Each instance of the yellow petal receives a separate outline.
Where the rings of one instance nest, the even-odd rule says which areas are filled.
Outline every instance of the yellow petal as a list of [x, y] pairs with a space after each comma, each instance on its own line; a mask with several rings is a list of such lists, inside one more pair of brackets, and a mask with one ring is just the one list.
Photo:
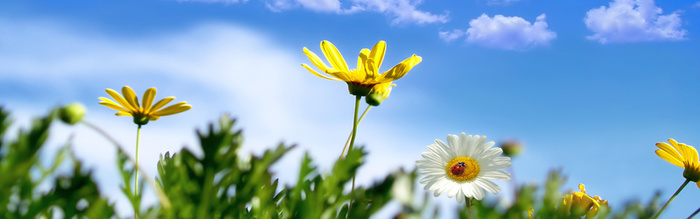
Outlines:
[[334, 77], [346, 82], [352, 82], [353, 80], [353, 79], [352, 75], [354, 71], [349, 72], [345, 72], [333, 69], [329, 69], [329, 71], [326, 71], [326, 73]]
[[149, 115], [148, 117], [149, 121], [154, 121], [159, 119], [161, 117], [159, 116]]
[[150, 88], [144, 93], [142, 106], [143, 108], [143, 112], [144, 114], [148, 114], [155, 97], [156, 93], [156, 88], [152, 87], [153, 88]]
[[[689, 161], [692, 163], [698, 163], [698, 161], [699, 159], [697, 150], [693, 147], [688, 145], [686, 145], [688, 149], [689, 156]], [[688, 161], [687, 159], [686, 161]]]
[[696, 183], [698, 188], [700, 188], [700, 181], [699, 181]]
[[108, 99], [101, 97], [100, 99], [104, 100], [98, 103], [102, 105], [103, 105], [107, 107], [121, 112], [130, 113], [130, 112], [119, 105]]
[[124, 97], [129, 104], [138, 111], [140, 112], [140, 108], [141, 109], [139, 105], [138, 100], [134, 91], [128, 86], [124, 86], [122, 89], [122, 93], [124, 96]]
[[385, 55], [386, 45], [385, 41], [380, 41], [373, 47], [369, 55], [369, 59], [373, 59], [376, 65], [375, 68], [379, 69], [383, 61], [384, 55]]
[[419, 64], [422, 60], [423, 59], [419, 56], [414, 55], [398, 64], [388, 71], [382, 74], [381, 75], [377, 80], [381, 82], [384, 82], [396, 80], [402, 77], [410, 71], [415, 65]]
[[115, 91], [111, 89], [106, 89], [106, 92], [118, 103], [123, 107], [128, 110], [131, 111], [135, 111], [138, 109], [136, 109], [129, 104], [120, 94]]
[[670, 138], [669, 140], [668, 138], [668, 142], [675, 147], [678, 145], [677, 141], [674, 139]]
[[175, 99], [175, 97], [174, 97], [170, 96], [172, 97], [167, 97], [159, 101], [155, 104], [153, 106], [150, 111], [153, 112], [157, 111], [171, 101]]
[[691, 157], [690, 152], [689, 146], [686, 145], [681, 143], [682, 144], [678, 144], [677, 150], [680, 152], [680, 156], [681, 155], [684, 162], [690, 160]]
[[306, 54], [309, 59], [312, 63], [314, 65], [319, 69], [325, 72], [332, 68], [329, 68], [317, 55], [309, 50], [305, 47], [303, 49], [303, 53]]
[[362, 70], [365, 68], [364, 63], [368, 58], [370, 51], [370, 50], [365, 48], [360, 51], [360, 53], [358, 57], [357, 66], [357, 70]]
[[683, 159], [684, 160], [677, 151], [677, 150], [673, 148], [669, 145], [665, 143], [661, 142], [662, 143], [657, 143], [656, 146], [664, 151], [682, 163]]
[[322, 41], [321, 44], [321, 48], [325, 56], [328, 60], [333, 68], [343, 71], [348, 72], [349, 70], [347, 65], [341, 54], [333, 44], [328, 41]]
[[319, 77], [330, 80], [333, 80], [340, 81], [339, 79], [333, 78], [328, 77], [320, 74], [318, 73], [309, 66], [306, 64], [302, 64], [303, 68], [304, 67], [310, 72], [316, 76]]
[[132, 114], [130, 113], [122, 112], [118, 112], [114, 115], [121, 116], [132, 116]]
[[163, 116], [175, 114], [183, 112], [187, 110], [191, 109], [191, 105], [187, 105], [186, 102], [183, 101], [165, 108], [154, 113], [151, 115], [158, 116]]
[[679, 160], [676, 158], [670, 155], [670, 154], [663, 150], [656, 150], [655, 152], [657, 155], [658, 156], [670, 163], [674, 165], [678, 166], [682, 168], [685, 168], [684, 165], [681, 160]]

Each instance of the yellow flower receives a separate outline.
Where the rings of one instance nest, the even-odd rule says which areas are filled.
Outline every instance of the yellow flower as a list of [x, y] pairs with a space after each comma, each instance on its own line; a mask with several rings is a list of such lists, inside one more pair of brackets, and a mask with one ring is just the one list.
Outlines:
[[578, 217], [585, 215], [588, 219], [596, 216], [601, 206], [608, 206], [607, 200], [603, 200], [598, 196], [591, 197], [585, 193], [585, 187], [583, 184], [579, 184], [580, 192], [575, 192], [571, 194], [565, 196], [563, 203], [563, 208], [573, 216]]
[[382, 83], [374, 86], [371, 90], [369, 95], [367, 96], [365, 100], [366, 100], [367, 104], [374, 106], [379, 106], [389, 95], [392, 89], [392, 87], [397, 86], [391, 82], [385, 82], [387, 83]]
[[684, 168], [683, 176], [687, 179], [696, 183], [699, 189], [700, 187], [700, 163], [698, 153], [694, 147], [687, 145], [683, 143], [679, 143], [673, 139], [668, 139], [668, 142], [672, 145], [662, 142], [655, 144], [659, 149], [655, 151], [658, 156], [670, 163], [680, 167]]
[[313, 65], [330, 76], [330, 77], [320, 74], [306, 64], [301, 65], [313, 74], [319, 77], [330, 80], [343, 81], [348, 84], [349, 92], [354, 95], [364, 96], [368, 95], [373, 87], [378, 84], [390, 82], [398, 79], [402, 77], [416, 65], [422, 61], [421, 57], [415, 54], [383, 73], [378, 73], [385, 54], [386, 44], [383, 40], [379, 42], [370, 50], [365, 48], [361, 50], [359, 55], [356, 69], [350, 70], [347, 65], [341, 54], [333, 44], [328, 41], [321, 41], [321, 48], [324, 55], [331, 65], [331, 67], [327, 66], [321, 58], [309, 50], [304, 46], [303, 53], [307, 55]]
[[175, 97], [168, 97], [161, 100], [151, 106], [155, 98], [156, 88], [150, 88], [144, 93], [142, 105], [140, 106], [137, 96], [131, 88], [125, 85], [122, 89], [123, 97], [118, 93], [111, 89], [106, 89], [106, 91], [116, 102], [104, 97], [100, 97], [100, 104], [118, 111], [115, 115], [120, 116], [132, 116], [136, 125], [145, 125], [150, 121], [154, 121], [158, 119], [162, 116], [173, 115], [191, 109], [191, 105], [189, 105], [184, 101], [175, 104], [162, 109], [160, 109], [171, 101], [175, 99]]

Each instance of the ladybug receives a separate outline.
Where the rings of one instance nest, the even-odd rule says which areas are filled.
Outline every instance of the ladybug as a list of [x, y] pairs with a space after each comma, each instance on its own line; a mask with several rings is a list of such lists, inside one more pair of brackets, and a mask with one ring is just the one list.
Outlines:
[[460, 162], [451, 167], [451, 173], [456, 176], [459, 176], [463, 174], [466, 167], [466, 166], [465, 162]]

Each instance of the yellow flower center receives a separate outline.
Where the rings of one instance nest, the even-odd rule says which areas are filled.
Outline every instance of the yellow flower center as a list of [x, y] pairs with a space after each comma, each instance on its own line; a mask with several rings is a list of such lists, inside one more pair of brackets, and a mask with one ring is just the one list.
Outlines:
[[459, 181], [468, 181], [472, 180], [477, 177], [480, 171], [479, 164], [473, 159], [469, 157], [464, 156], [460, 156], [452, 159], [447, 164], [445, 168], [447, 175], [454, 180]]

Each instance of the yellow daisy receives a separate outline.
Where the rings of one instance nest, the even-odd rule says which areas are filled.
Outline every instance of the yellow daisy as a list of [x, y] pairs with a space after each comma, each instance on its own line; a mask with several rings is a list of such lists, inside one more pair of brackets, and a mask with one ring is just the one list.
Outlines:
[[183, 101], [162, 109], [161, 108], [176, 98], [174, 97], [167, 97], [152, 105], [151, 105], [154, 101], [156, 93], [156, 88], [149, 88], [144, 94], [141, 106], [134, 91], [128, 86], [124, 86], [122, 89], [123, 96], [111, 89], [106, 89], [106, 91], [115, 101], [109, 99], [104, 97], [99, 97], [101, 101], [98, 103], [108, 107], [117, 110], [116, 116], [132, 116], [136, 125], [145, 125], [150, 121], [154, 121], [163, 116], [171, 115], [183, 112], [189, 110], [192, 106]]
[[658, 156], [670, 163], [680, 167], [684, 168], [683, 176], [687, 179], [696, 183], [699, 189], [700, 187], [700, 163], [698, 153], [694, 147], [687, 145], [683, 143], [679, 143], [673, 139], [668, 139], [668, 142], [672, 145], [662, 142], [655, 144], [659, 149], [655, 151]]
[[607, 200], [603, 200], [598, 196], [590, 197], [585, 191], [585, 187], [583, 184], [579, 184], [580, 192], [575, 192], [571, 194], [565, 196], [563, 203], [563, 208], [567, 210], [571, 215], [578, 217], [585, 215], [588, 219], [596, 216], [601, 206], [608, 206]]
[[365, 48], [361, 50], [359, 55], [356, 69], [350, 70], [341, 54], [333, 44], [328, 41], [321, 41], [321, 48], [324, 55], [331, 65], [331, 67], [325, 64], [323, 60], [304, 46], [303, 53], [307, 55], [309, 59], [316, 68], [329, 75], [328, 76], [318, 73], [305, 63], [301, 65], [313, 74], [319, 77], [330, 80], [343, 81], [347, 83], [350, 93], [354, 95], [364, 96], [368, 95], [373, 87], [378, 84], [390, 82], [398, 79], [402, 77], [416, 65], [422, 61], [421, 57], [415, 54], [383, 73], [378, 73], [385, 54], [386, 44], [383, 40], [379, 42], [370, 50]]

